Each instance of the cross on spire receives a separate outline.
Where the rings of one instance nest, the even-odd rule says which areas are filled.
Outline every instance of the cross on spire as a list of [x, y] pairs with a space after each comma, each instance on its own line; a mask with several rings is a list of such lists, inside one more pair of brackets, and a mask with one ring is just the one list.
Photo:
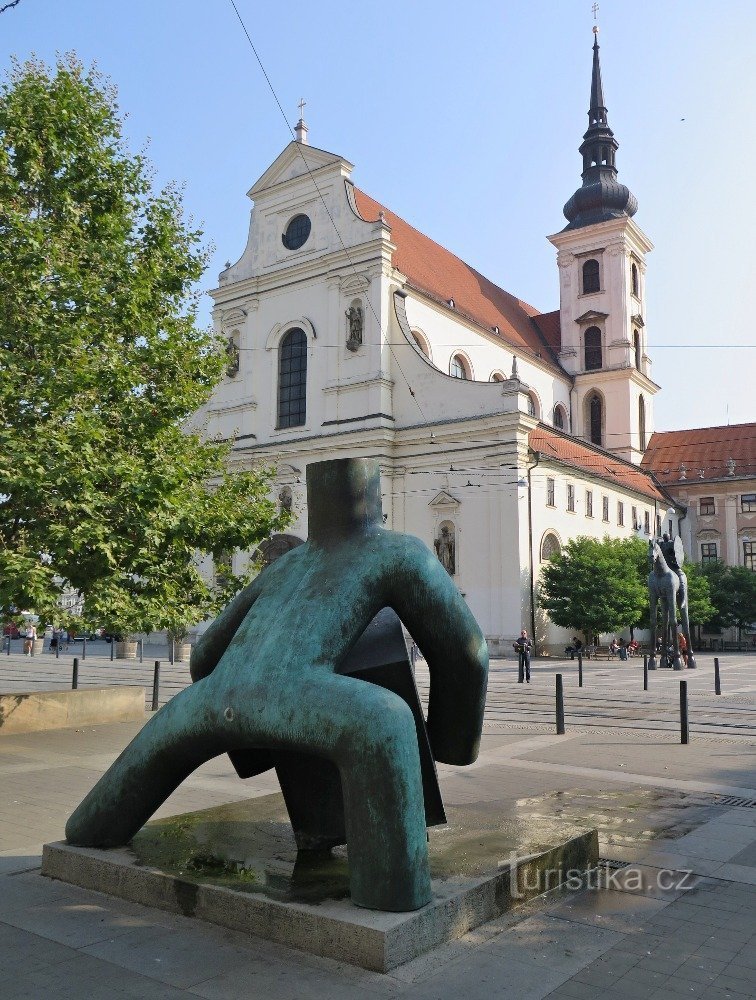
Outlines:
[[296, 141], [302, 144], [308, 144], [307, 134], [308, 130], [307, 126], [304, 121], [303, 112], [307, 102], [301, 97], [298, 105], [300, 117], [295, 128], [295, 133]]
[[597, 13], [599, 9], [599, 4], [595, 2], [594, 2], [591, 9], [592, 9], [593, 14], [594, 18], [594, 21], [597, 21]]

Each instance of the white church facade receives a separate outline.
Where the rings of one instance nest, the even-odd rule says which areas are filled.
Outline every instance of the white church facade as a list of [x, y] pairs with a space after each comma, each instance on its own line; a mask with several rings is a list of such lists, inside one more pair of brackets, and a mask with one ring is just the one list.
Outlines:
[[582, 143], [583, 183], [566, 205], [567, 227], [549, 238], [557, 252], [561, 309], [544, 314], [507, 292], [354, 186], [348, 160], [307, 144], [305, 125], [248, 192], [254, 204], [247, 245], [240, 259], [225, 269], [212, 293], [214, 323], [229, 345], [229, 373], [197, 418], [207, 433], [235, 440], [231, 461], [240, 468], [267, 463], [277, 468], [276, 494], [297, 516], [289, 535], [266, 544], [269, 559], [307, 537], [305, 470], [308, 463], [352, 455], [377, 458], [381, 464], [384, 518], [389, 528], [415, 535], [436, 549], [495, 650], [508, 647], [522, 627], [535, 631], [539, 650], [559, 651], [568, 637], [537, 613], [537, 588], [542, 562], [575, 536], [646, 537], [685, 512], [640, 464], [653, 428], [653, 398], [658, 388], [651, 378], [645, 307], [646, 256], [653, 247], [633, 218], [638, 204], [617, 178], [615, 140], [606, 119], [597, 47], [594, 43], [589, 128]]

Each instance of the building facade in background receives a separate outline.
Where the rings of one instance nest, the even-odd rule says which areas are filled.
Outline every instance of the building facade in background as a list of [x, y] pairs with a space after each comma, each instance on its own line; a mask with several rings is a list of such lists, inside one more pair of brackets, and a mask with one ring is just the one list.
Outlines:
[[556, 249], [561, 308], [545, 314], [501, 288], [352, 184], [352, 165], [340, 156], [308, 145], [306, 124], [248, 192], [254, 203], [247, 245], [240, 259], [221, 273], [214, 298], [214, 322], [228, 344], [228, 375], [196, 419], [208, 434], [235, 439], [232, 461], [240, 469], [256, 462], [276, 465], [278, 500], [297, 514], [291, 532], [264, 545], [265, 558], [273, 559], [306, 538], [305, 470], [309, 462], [352, 456], [377, 457], [381, 466], [386, 526], [421, 537], [438, 554], [496, 650], [509, 648], [522, 627], [535, 630], [539, 650], [561, 651], [568, 636], [537, 613], [535, 596], [542, 564], [576, 535], [647, 538], [669, 520], [674, 530], [684, 510], [641, 462], [653, 431], [653, 398], [659, 387], [652, 380], [645, 301], [646, 257], [653, 246], [634, 220], [638, 203], [617, 177], [617, 142], [607, 122], [598, 51], [594, 42], [589, 125], [580, 148], [583, 161], [582, 184], [563, 208], [568, 226], [549, 238]]

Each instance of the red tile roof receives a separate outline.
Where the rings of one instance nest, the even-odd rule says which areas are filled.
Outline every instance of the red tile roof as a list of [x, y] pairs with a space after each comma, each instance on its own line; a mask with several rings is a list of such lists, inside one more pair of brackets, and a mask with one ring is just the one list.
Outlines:
[[367, 221], [376, 221], [381, 211], [391, 228], [391, 238], [396, 247], [392, 262], [406, 277], [410, 286], [446, 305], [453, 298], [455, 311], [497, 336], [493, 328], [498, 326], [500, 339], [506, 343], [534, 355], [539, 355], [548, 363], [559, 366], [555, 354], [560, 348], [559, 312], [540, 314], [535, 308], [502, 289], [450, 252], [417, 230], [359, 189], [354, 188], [355, 202], [360, 215]]
[[[705, 480], [725, 478], [729, 476], [727, 463], [730, 458], [735, 462], [734, 477], [756, 476], [756, 422], [733, 425], [653, 433], [642, 462], [643, 467], [652, 470], [660, 481], [671, 486], [680, 482], [680, 465], [685, 465], [687, 480]], [[704, 476], [699, 475], [702, 469]]]
[[540, 425], [529, 434], [529, 443], [532, 450], [539, 453], [544, 457], [570, 466], [607, 481], [618, 487], [634, 491], [655, 500], [666, 503], [668, 499], [655, 483], [649, 473], [600, 449], [578, 441], [568, 435], [547, 429], [544, 425]]

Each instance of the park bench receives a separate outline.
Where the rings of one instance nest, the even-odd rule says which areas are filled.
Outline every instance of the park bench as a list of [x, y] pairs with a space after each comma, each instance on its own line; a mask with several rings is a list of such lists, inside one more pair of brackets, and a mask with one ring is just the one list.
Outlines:
[[615, 658], [616, 654], [612, 653], [608, 646], [588, 646], [585, 650], [585, 654], [587, 658], [596, 660], [603, 659], [610, 660]]

